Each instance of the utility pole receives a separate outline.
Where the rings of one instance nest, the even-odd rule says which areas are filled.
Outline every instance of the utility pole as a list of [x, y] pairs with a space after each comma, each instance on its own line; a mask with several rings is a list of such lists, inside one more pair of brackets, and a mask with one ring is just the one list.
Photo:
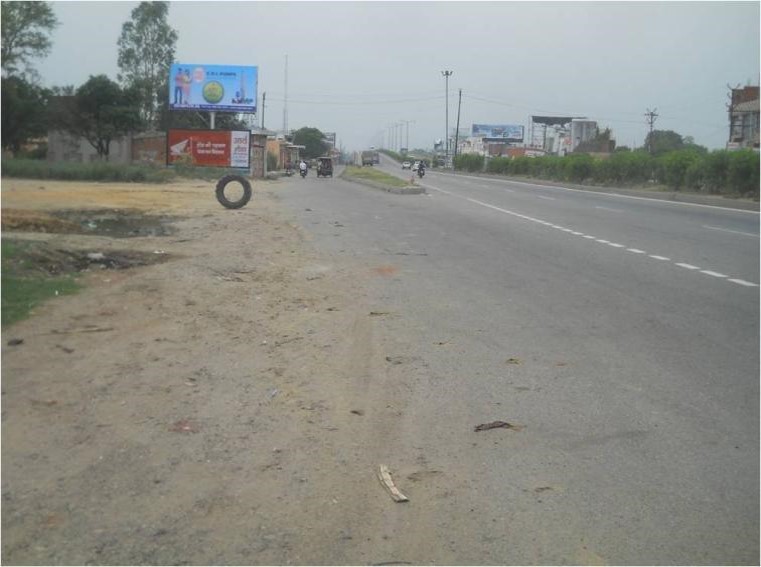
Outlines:
[[283, 121], [283, 128], [284, 136], [287, 136], [287, 113], [288, 91], [288, 56], [286, 53], [285, 58], [285, 72], [284, 87], [285, 93], [284, 98]]
[[266, 91], [264, 91], [263, 94], [262, 101], [261, 122], [261, 128], [264, 129], [264, 122], [266, 103]]
[[648, 146], [648, 152], [652, 155], [653, 151], [652, 144], [652, 140], [653, 126], [658, 115], [657, 112], [657, 108], [653, 110], [647, 109], [645, 116], [647, 119], [649, 127]]
[[446, 151], [445, 154], [445, 167], [449, 167], [449, 145], [448, 122], [448, 79], [453, 73], [452, 71], [446, 70], [441, 72], [445, 79], [445, 95], [446, 103], [445, 134]]
[[460, 114], [462, 94], [462, 89], [459, 89], [459, 99], [458, 103], [457, 122], [455, 138], [454, 157], [455, 159], [457, 156], [459, 136]]

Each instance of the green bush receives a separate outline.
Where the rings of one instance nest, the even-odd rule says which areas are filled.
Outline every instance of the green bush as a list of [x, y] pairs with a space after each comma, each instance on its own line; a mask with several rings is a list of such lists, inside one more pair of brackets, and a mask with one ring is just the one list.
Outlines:
[[454, 166], [455, 170], [464, 170], [470, 172], [478, 172], [483, 171], [484, 165], [484, 156], [476, 154], [462, 154], [454, 157]]
[[486, 168], [487, 173], [498, 174], [506, 174], [511, 173], [511, 165], [514, 160], [508, 157], [498, 157], [488, 160]]
[[582, 182], [592, 177], [594, 169], [594, 159], [587, 154], [572, 154], [564, 158], [557, 159], [565, 159], [565, 176], [566, 180], [576, 182]]
[[51, 163], [41, 160], [19, 159], [4, 159], [0, 165], [2, 175], [7, 177], [41, 179], [126, 182], [164, 183], [174, 177], [174, 173], [164, 168], [156, 167], [113, 164], [105, 162], [81, 163], [69, 163], [65, 162]]
[[743, 150], [741, 151], [730, 152], [725, 190], [727, 193], [750, 197], [759, 199], [759, 154], [751, 150]]
[[653, 170], [653, 159], [648, 153], [641, 151], [627, 152], [616, 152], [606, 159], [597, 160], [595, 174], [595, 180], [603, 183], [610, 182], [622, 185], [643, 183], [651, 179]]
[[694, 150], [688, 149], [669, 152], [657, 158], [657, 180], [671, 188], [678, 191], [685, 185], [687, 171], [694, 163], [701, 160], [701, 155]]

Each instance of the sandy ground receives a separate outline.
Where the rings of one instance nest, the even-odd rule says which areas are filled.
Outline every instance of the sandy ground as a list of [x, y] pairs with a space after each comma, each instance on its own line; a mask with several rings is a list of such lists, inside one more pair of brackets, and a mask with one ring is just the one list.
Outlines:
[[[368, 278], [384, 277], [383, 270], [337, 266], [316, 255], [301, 232], [280, 209], [274, 196], [281, 182], [255, 183], [253, 200], [242, 210], [225, 210], [215, 200], [211, 182], [186, 181], [164, 186], [8, 180], [2, 180], [3, 238], [34, 240], [62, 249], [107, 254], [122, 251], [160, 256], [161, 263], [119, 270], [93, 268], [81, 276], [88, 287], [77, 295], [55, 298], [36, 309], [31, 317], [2, 331], [2, 561], [6, 564], [361, 564], [404, 562], [393, 554], [394, 527], [387, 521], [395, 505], [374, 476], [383, 458], [397, 478], [418, 479], [426, 474], [425, 462], [401, 471], [385, 451], [382, 432], [393, 432], [405, 399], [394, 385], [398, 366], [387, 364], [388, 342], [376, 325], [383, 317], [382, 306], [370, 305], [362, 289]], [[61, 226], [51, 233], [50, 211], [120, 208], [163, 218], [175, 232], [167, 235], [126, 238], [77, 234]]]

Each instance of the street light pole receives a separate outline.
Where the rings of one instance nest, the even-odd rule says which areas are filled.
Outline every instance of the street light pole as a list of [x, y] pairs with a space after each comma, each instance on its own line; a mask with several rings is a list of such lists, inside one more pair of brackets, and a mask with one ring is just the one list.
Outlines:
[[402, 120], [401, 122], [406, 125], [406, 142], [405, 146], [408, 152], [410, 148], [409, 143], [409, 124], [413, 124], [417, 123], [413, 120], [412, 121], [406, 120]]
[[448, 79], [453, 73], [453, 71], [446, 70], [441, 72], [445, 79], [445, 97], [446, 101], [445, 136], [446, 149], [445, 156], [445, 167], [448, 167], [449, 163], [449, 146], [448, 123]]

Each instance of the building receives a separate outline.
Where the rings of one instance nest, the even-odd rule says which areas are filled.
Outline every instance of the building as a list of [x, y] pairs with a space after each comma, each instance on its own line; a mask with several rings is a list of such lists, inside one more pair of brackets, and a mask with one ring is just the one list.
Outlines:
[[742, 149], [749, 148], [759, 151], [759, 86], [747, 86], [743, 88], [732, 89], [731, 101], [728, 107], [729, 115], [729, 138], [726, 149]]

